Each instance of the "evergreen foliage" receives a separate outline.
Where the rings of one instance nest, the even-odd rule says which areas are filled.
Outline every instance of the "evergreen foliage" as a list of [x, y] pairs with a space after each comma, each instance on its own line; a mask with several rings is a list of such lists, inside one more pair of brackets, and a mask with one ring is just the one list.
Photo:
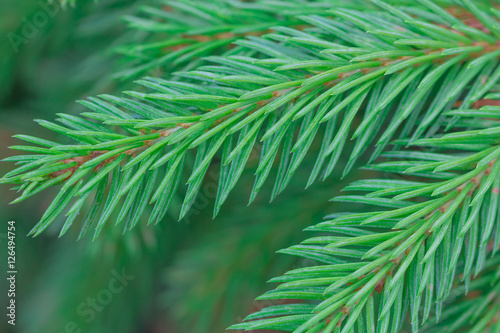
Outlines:
[[285, 189], [315, 142], [320, 148], [306, 185], [329, 177], [343, 153], [349, 156], [343, 167], [343, 177], [359, 166], [360, 157], [369, 156], [367, 169], [385, 173], [387, 178], [358, 179], [344, 190], [354, 193], [336, 197], [334, 201], [369, 205], [363, 212], [335, 212], [323, 222], [307, 228], [317, 235], [279, 252], [313, 260], [316, 264], [295, 269], [270, 281], [280, 285], [258, 298], [275, 303], [230, 327], [239, 330], [269, 329], [296, 332], [398, 332], [409, 324], [413, 332], [499, 332], [498, 250], [500, 246], [499, 190], [500, 186], [500, 7], [493, 1], [451, 0], [385, 1], [254, 1], [217, 0], [211, 4], [185, 0], [167, 2], [168, 8], [144, 7], [142, 15], [126, 17], [129, 25], [146, 33], [143, 42], [118, 48], [129, 67], [116, 76], [127, 79], [158, 67], [167, 72], [165, 78], [145, 77], [136, 82], [141, 86], [120, 96], [102, 95], [79, 102], [90, 110], [77, 116], [60, 113], [56, 123], [38, 119], [39, 124], [70, 139], [71, 143], [59, 143], [27, 135], [15, 136], [29, 144], [10, 147], [28, 153], [4, 159], [18, 165], [0, 180], [13, 185], [23, 194], [14, 202], [25, 200], [54, 185], [61, 189], [30, 234], [36, 237], [63, 215], [62, 236], [72, 227], [87, 201], [92, 203], [81, 223], [80, 238], [92, 227], [94, 240], [108, 223], [121, 224], [126, 231], [136, 227], [150, 203], [153, 207], [147, 224], [161, 222], [181, 185], [183, 171], [189, 173], [179, 217], [184, 219], [197, 196], [210, 165], [221, 162], [214, 212], [215, 217], [234, 188], [252, 154], [259, 157], [250, 204], [274, 169], [272, 200]]
[[306, 2], [298, 0], [286, 1], [237, 1], [217, 0], [208, 2], [188, 0], [181, 1], [168, 1], [160, 8], [156, 5], [147, 5], [141, 6], [137, 15], [128, 15], [123, 18], [131, 29], [143, 32], [139, 41], [114, 48], [128, 68], [115, 74], [115, 77], [125, 80], [149, 72], [159, 75], [168, 75], [176, 71], [185, 71], [199, 67], [204, 61], [203, 57], [222, 53], [231, 54], [243, 51], [240, 47], [230, 44], [243, 36], [260, 36], [276, 26], [299, 27], [305, 23], [296, 16], [308, 14], [326, 15], [329, 8], [340, 6], [355, 9], [366, 9], [367, 2], [359, 0], [346, 2], [341, 0], [318, 0]]

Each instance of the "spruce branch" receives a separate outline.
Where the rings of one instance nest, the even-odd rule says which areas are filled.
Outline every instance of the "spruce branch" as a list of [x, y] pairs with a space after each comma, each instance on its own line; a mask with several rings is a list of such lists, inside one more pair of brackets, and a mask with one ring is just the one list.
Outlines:
[[[185, 71], [199, 67], [204, 61], [203, 57], [218, 54], [230, 55], [242, 52], [241, 46], [234, 48], [233, 42], [239, 38], [247, 36], [261, 36], [270, 32], [275, 26], [292, 27], [302, 30], [310, 25], [298, 19], [299, 15], [313, 15], [329, 16], [328, 9], [333, 8], [353, 9], [372, 12], [376, 7], [370, 2], [359, 0], [346, 2], [342, 0], [282, 1], [271, 1], [219, 0], [208, 3], [190, 0], [167, 0], [153, 6], [141, 6], [137, 15], [129, 15], [124, 18], [130, 29], [143, 34], [138, 42], [124, 45], [114, 48], [115, 53], [119, 54], [128, 68], [115, 74], [115, 78], [128, 79], [149, 73], [160, 75], [168, 75], [176, 71]], [[451, 6], [455, 2], [443, 0], [437, 2], [447, 7], [451, 15], [435, 4], [428, 1], [420, 1], [424, 9], [436, 10], [446, 17], [445, 22], [463, 25], [462, 20], [469, 26], [485, 30], [484, 25], [468, 13]], [[414, 1], [402, 1], [388, 1], [401, 5], [412, 5], [403, 9], [411, 13], [416, 10]], [[488, 1], [479, 1], [487, 5], [490, 5]], [[443, 18], [433, 17], [440, 22]], [[419, 14], [428, 14], [420, 10]]]
[[455, 287], [453, 291], [453, 295], [447, 301], [446, 308], [439, 317], [432, 316], [422, 328], [422, 332], [430, 333], [435, 332], [495, 332], [499, 330], [500, 300], [500, 287], [498, 279], [500, 273], [498, 268], [499, 262], [499, 256], [486, 259], [484, 272], [480, 275], [471, 280], [469, 284], [462, 284]]
[[269, 1], [219, 0], [207, 2], [188, 0], [169, 0], [160, 2], [154, 6], [142, 6], [138, 14], [123, 17], [130, 29], [135, 30], [144, 34], [139, 42], [116, 47], [114, 51], [122, 56], [128, 68], [113, 76], [122, 79], [128, 79], [151, 71], [169, 74], [175, 71], [197, 68], [203, 63], [203, 57], [220, 54], [230, 55], [241, 52], [241, 47], [233, 48], [232, 42], [246, 36], [262, 36], [276, 26], [303, 28], [305, 23], [296, 16], [309, 14], [326, 15], [329, 8], [341, 7], [363, 10], [374, 7], [365, 1], [359, 0], [347, 2], [340, 0], [326, 0], [304, 1], [300, 0], [284, 1]]
[[[249, 198], [253, 201], [274, 167], [276, 172], [272, 199], [285, 189], [316, 141], [320, 148], [307, 184], [329, 176], [343, 153], [350, 154], [342, 175], [347, 175], [370, 150], [368, 169], [389, 175], [385, 178], [357, 180], [344, 190], [355, 193], [333, 198], [344, 206], [355, 204], [353, 212], [334, 213], [323, 222], [306, 229], [320, 234], [279, 252], [316, 261], [271, 280], [279, 286], [258, 298], [275, 304], [251, 315], [230, 329], [247, 330], [269, 329], [296, 332], [397, 332], [407, 325], [414, 332], [497, 331], [500, 306], [498, 278], [500, 227], [500, 7], [488, 0], [354, 1], [329, 0], [307, 1], [258, 1], [215, 0], [214, 6], [189, 0], [168, 1], [166, 8], [144, 7], [143, 16], [126, 18], [130, 25], [146, 33], [147, 43], [125, 46], [118, 50], [132, 60], [131, 67], [119, 75], [129, 78], [159, 65], [171, 79], [146, 77], [136, 82], [143, 87], [120, 96], [103, 95], [79, 102], [90, 110], [79, 116], [60, 114], [57, 123], [39, 120], [40, 125], [73, 141], [61, 143], [26, 135], [15, 136], [29, 144], [10, 147], [28, 153], [4, 159], [18, 166], [1, 178], [0, 183], [15, 184], [21, 196], [13, 202], [20, 202], [56, 185], [60, 190], [30, 234], [36, 237], [56, 221], [62, 223], [60, 235], [64, 235], [84, 211], [79, 238], [92, 228], [94, 240], [111, 221], [129, 231], [143, 220], [148, 204], [154, 205], [147, 224], [155, 224], [163, 219], [181, 182], [188, 182], [179, 218], [186, 216], [211, 165], [220, 160], [220, 173], [214, 211], [216, 215], [251, 159], [257, 162], [255, 183]], [[267, 241], [260, 229], [255, 229], [247, 240]], [[181, 259], [178, 272], [184, 271]], [[346, 141], [353, 140], [352, 150]]]
[[[459, 269], [463, 270], [462, 277], [468, 286], [471, 277], [479, 274], [484, 269], [487, 256], [494, 255], [500, 246], [499, 227], [500, 146], [494, 145], [488, 148], [477, 147], [477, 152], [452, 155], [409, 150], [395, 153], [405, 155], [405, 160], [374, 165], [372, 169], [412, 176], [412, 179], [383, 179], [361, 180], [353, 183], [345, 190], [367, 192], [363, 195], [351, 195], [336, 197], [337, 202], [365, 204], [390, 209], [357, 213], [334, 214], [329, 220], [307, 229], [328, 235], [314, 237], [280, 252], [316, 260], [323, 265], [300, 268], [270, 281], [281, 283], [277, 288], [261, 296], [260, 300], [294, 299], [294, 304], [267, 308], [248, 317], [246, 322], [234, 325], [230, 329], [273, 329], [296, 332], [350, 332], [355, 326], [362, 331], [395, 332], [402, 328], [407, 311], [409, 311], [413, 331], [417, 333], [421, 322], [428, 320], [432, 304], [436, 304], [436, 317], [440, 317], [443, 305], [450, 293]], [[465, 132], [417, 141], [439, 150], [451, 143], [459, 142], [472, 132]], [[498, 143], [499, 135], [483, 138], [484, 143]], [[431, 175], [439, 181], [429, 182], [412, 180]], [[316, 305], [310, 306], [307, 300], [314, 300]]]
[[[302, 31], [286, 27], [277, 27], [274, 33], [261, 37], [250, 37], [236, 41], [246, 51], [239, 55], [207, 57], [214, 65], [201, 66], [196, 71], [177, 73], [182, 80], [172, 81], [148, 78], [137, 81], [150, 92], [125, 92], [129, 97], [102, 96], [80, 102], [93, 111], [83, 113], [81, 117], [59, 114], [58, 124], [40, 120], [41, 125], [74, 140], [76, 144], [65, 145], [29, 136], [18, 137], [38, 146], [15, 146], [11, 148], [34, 153], [7, 158], [22, 165], [5, 175], [1, 182], [18, 184], [23, 193], [17, 201], [23, 200], [53, 185], [63, 184], [60, 191], [32, 233], [36, 236], [46, 228], [78, 197], [66, 212], [67, 217], [61, 235], [71, 226], [86, 201], [94, 195], [94, 203], [84, 222], [80, 236], [98, 218], [94, 236], [98, 234], [115, 209], [122, 206], [116, 224], [126, 220], [125, 228], [130, 229], [136, 224], [148, 203], [155, 204], [149, 223], [157, 223], [164, 215], [180, 181], [188, 151], [197, 150], [180, 216], [186, 214], [215, 155], [222, 151], [221, 176], [214, 214], [218, 211], [237, 181], [254, 148], [260, 147], [260, 160], [250, 201], [252, 201], [269, 174], [281, 146], [281, 154], [273, 197], [283, 190], [302, 161], [315, 138], [321, 133], [322, 148], [307, 185], [321, 175], [326, 178], [333, 169], [352, 128], [355, 144], [343, 175], [348, 173], [362, 154], [373, 142], [377, 145], [370, 159], [374, 161], [398, 133], [405, 145], [424, 144], [420, 139], [467, 124], [483, 128], [488, 118], [470, 120], [462, 115], [468, 109], [480, 106], [479, 111], [495, 113], [497, 106], [485, 101], [494, 97], [500, 71], [496, 61], [500, 53], [496, 29], [491, 24], [492, 16], [466, 1], [461, 9], [474, 14], [484, 28], [480, 30], [455, 22], [446, 11], [435, 11], [434, 15], [413, 14], [378, 1], [373, 1], [383, 9], [375, 13], [339, 8], [330, 11], [334, 19], [312, 15], [299, 18], [314, 27]], [[482, 138], [495, 136], [495, 130], [479, 129], [451, 147], [486, 147]], [[359, 125], [354, 121], [365, 110]], [[255, 146], [259, 136], [263, 146]], [[423, 0], [430, 12], [433, 7]]]

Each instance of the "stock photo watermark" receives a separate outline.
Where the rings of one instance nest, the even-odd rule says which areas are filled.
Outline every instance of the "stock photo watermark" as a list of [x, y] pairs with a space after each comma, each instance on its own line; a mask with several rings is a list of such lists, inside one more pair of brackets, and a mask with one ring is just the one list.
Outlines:
[[7, 309], [7, 321], [9, 325], [16, 325], [16, 276], [17, 272], [16, 267], [16, 244], [15, 221], [9, 221], [7, 225], [7, 282], [8, 280], [7, 295], [8, 302]]
[[[88, 297], [76, 307], [76, 313], [85, 323], [89, 324], [96, 318], [97, 314], [102, 312], [113, 300], [115, 296], [121, 293], [136, 277], [132, 275], [128, 275], [123, 268], [120, 273], [114, 269], [111, 273], [112, 276], [106, 286], [100, 290], [94, 295]], [[74, 320], [66, 323], [62, 331], [56, 333], [81, 333], [86, 332]]]
[[38, 0], [38, 5], [39, 9], [32, 15], [28, 17], [26, 16], [21, 19], [22, 25], [17, 33], [13, 32], [8, 33], [7, 37], [15, 53], [17, 54], [22, 46], [28, 43], [37, 36], [41, 29], [45, 27], [61, 10], [61, 4], [57, 1]]

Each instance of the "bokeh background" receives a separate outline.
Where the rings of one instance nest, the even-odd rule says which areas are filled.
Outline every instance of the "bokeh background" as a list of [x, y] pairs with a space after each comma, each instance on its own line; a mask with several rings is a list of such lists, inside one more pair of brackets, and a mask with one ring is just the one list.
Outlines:
[[[144, 221], [131, 231], [122, 234], [122, 228], [107, 227], [98, 239], [92, 242], [89, 236], [77, 242], [76, 229], [58, 239], [58, 228], [50, 229], [37, 238], [26, 237], [57, 190], [52, 189], [19, 204], [8, 205], [17, 195], [5, 185], [0, 186], [0, 262], [5, 273], [7, 220], [15, 220], [17, 230], [17, 323], [15, 327], [7, 326], [4, 313], [0, 325], [0, 332], [44, 333], [177, 332], [220, 332], [264, 305], [253, 300], [271, 287], [265, 281], [292, 268], [306, 265], [305, 261], [274, 252], [301, 241], [306, 235], [301, 231], [337, 208], [328, 200], [339, 192], [349, 179], [339, 182], [340, 169], [325, 182], [319, 182], [303, 191], [314, 162], [312, 153], [296, 174], [288, 188], [271, 203], [272, 181], [266, 184], [253, 204], [247, 207], [257, 160], [256, 155], [217, 218], [212, 220], [215, 187], [219, 165], [212, 165], [195, 205], [186, 219], [177, 222], [179, 198], [171, 211], [158, 226], [146, 227]], [[124, 43], [144, 38], [139, 32], [128, 29], [122, 17], [137, 11], [139, 6], [152, 1], [118, 1], [114, 0], [80, 1], [74, 6], [50, 3], [55, 12], [44, 24], [32, 25], [41, 11], [45, 11], [47, 0], [0, 0], [0, 158], [14, 154], [6, 147], [21, 143], [11, 136], [20, 133], [41, 136], [50, 140], [64, 140], [37, 125], [32, 119], [54, 119], [59, 112], [76, 114], [85, 110], [74, 101], [102, 93], [117, 94], [133, 85], [132, 81], [115, 80], [111, 77], [128, 65], [114, 50]], [[7, 305], [6, 278], [0, 279], [2, 310]], [[14, 165], [0, 162], [0, 175], [6, 172]]]

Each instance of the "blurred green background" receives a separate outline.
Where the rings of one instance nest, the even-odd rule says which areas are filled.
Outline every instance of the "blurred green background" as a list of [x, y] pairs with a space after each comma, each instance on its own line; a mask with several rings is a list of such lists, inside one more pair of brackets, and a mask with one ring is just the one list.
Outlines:
[[[335, 210], [335, 204], [327, 202], [346, 184], [338, 181], [340, 170], [325, 182], [319, 182], [303, 191], [316, 157], [312, 153], [293, 179], [290, 185], [272, 204], [268, 203], [273, 184], [269, 181], [252, 205], [247, 206], [257, 160], [256, 155], [217, 218], [212, 220], [214, 189], [217, 179], [218, 165], [213, 165], [194, 207], [186, 219], [178, 223], [176, 206], [158, 226], [147, 227], [143, 223], [123, 236], [121, 228], [108, 227], [94, 243], [87, 237], [77, 243], [74, 230], [58, 240], [58, 229], [51, 229], [34, 239], [25, 236], [37, 221], [55, 193], [54, 189], [16, 205], [8, 205], [17, 195], [6, 186], [0, 186], [0, 228], [1, 262], [6, 263], [6, 241], [7, 221], [16, 220], [17, 236], [17, 323], [15, 327], [7, 326], [4, 314], [0, 326], [0, 332], [44, 333], [111, 332], [222, 332], [226, 327], [264, 305], [253, 300], [268, 288], [265, 281], [294, 267], [305, 265], [306, 261], [275, 253], [279, 249], [295, 244], [305, 237], [302, 229]], [[36, 124], [33, 119], [54, 119], [59, 112], [74, 114], [84, 111], [74, 100], [102, 93], [117, 94], [133, 83], [116, 81], [109, 77], [125, 65], [110, 51], [114, 46], [142, 38], [137, 32], [129, 31], [121, 17], [137, 10], [137, 6], [149, 1], [81, 1], [75, 6], [60, 7], [57, 3], [47, 4], [48, 0], [0, 0], [0, 158], [14, 154], [6, 148], [19, 142], [11, 136], [19, 133], [41, 136], [50, 140], [61, 139]], [[6, 279], [0, 281], [2, 309], [7, 304]], [[0, 163], [1, 175], [13, 167], [12, 163]], [[54, 13], [44, 22], [40, 13], [48, 9]]]

